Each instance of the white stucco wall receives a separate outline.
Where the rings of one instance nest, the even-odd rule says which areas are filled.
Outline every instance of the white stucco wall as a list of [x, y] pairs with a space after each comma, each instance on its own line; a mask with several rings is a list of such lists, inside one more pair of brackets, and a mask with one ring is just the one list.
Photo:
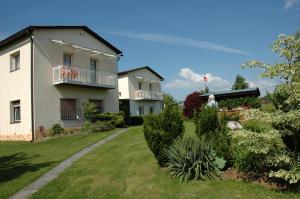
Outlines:
[[[36, 30], [34, 33], [35, 40], [34, 57], [35, 68], [34, 66], [34, 95], [35, 129], [37, 130], [39, 126], [43, 126], [47, 129], [56, 123], [59, 123], [66, 126], [66, 122], [61, 121], [60, 116], [60, 98], [73, 98], [77, 99], [77, 104], [81, 107], [82, 103], [87, 101], [90, 99], [98, 99], [103, 100], [104, 110], [106, 112], [116, 112], [119, 110], [118, 95], [118, 89], [112, 89], [94, 88], [72, 85], [53, 85], [53, 76], [52, 67], [63, 63], [63, 53], [65, 52], [72, 53], [72, 65], [90, 68], [90, 58], [98, 59], [97, 70], [102, 70], [117, 73], [117, 61], [112, 59], [107, 59], [100, 55], [91, 57], [91, 54], [84, 51], [76, 51], [72, 48], [56, 45], [49, 41], [51, 39], [62, 40], [66, 42], [75, 44], [92, 49], [116, 55], [116, 53], [83, 30]], [[82, 112], [83, 111], [79, 111], [79, 117], [82, 118]], [[69, 121], [67, 123], [77, 122], [75, 121]]]
[[125, 76], [118, 77], [118, 87], [120, 95], [119, 94], [119, 99], [129, 99], [129, 80], [127, 75]]
[[[0, 140], [31, 140], [31, 112], [30, 71], [30, 40], [27, 39], [12, 46], [4, 49], [0, 51], [0, 92], [1, 96], [0, 99]], [[17, 123], [11, 124], [10, 107], [10, 102], [15, 100], [20, 100], [21, 110], [21, 122]], [[10, 55], [20, 50], [20, 69], [12, 72], [10, 72]]]

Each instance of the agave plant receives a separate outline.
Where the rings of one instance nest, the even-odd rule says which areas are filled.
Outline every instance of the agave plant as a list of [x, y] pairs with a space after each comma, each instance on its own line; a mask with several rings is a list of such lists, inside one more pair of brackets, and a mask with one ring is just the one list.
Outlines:
[[165, 149], [164, 153], [168, 159], [168, 163], [167, 164], [170, 174], [175, 177], [180, 176], [180, 183], [187, 182], [193, 179], [197, 180], [214, 179], [220, 175], [220, 171], [217, 165], [220, 165], [217, 157], [211, 146], [210, 142], [202, 135], [201, 139], [198, 138], [184, 137], [175, 140], [172, 145]]

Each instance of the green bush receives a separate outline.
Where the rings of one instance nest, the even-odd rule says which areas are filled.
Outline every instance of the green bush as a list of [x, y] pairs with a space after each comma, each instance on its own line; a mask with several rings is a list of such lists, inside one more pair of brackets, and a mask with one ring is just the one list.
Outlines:
[[173, 144], [166, 148], [164, 152], [166, 156], [168, 161], [167, 163], [169, 171], [171, 175], [181, 177], [181, 183], [186, 182], [193, 179], [198, 180], [213, 179], [219, 176], [220, 172], [218, 166], [223, 167], [222, 161], [218, 160], [216, 154], [213, 150], [210, 142], [203, 137], [201, 139], [188, 137], [183, 137], [175, 140]]
[[253, 120], [249, 120], [243, 123], [243, 127], [244, 129], [252, 131], [258, 133], [268, 130], [267, 126], [268, 125], [263, 122], [257, 120], [251, 119]]
[[256, 97], [241, 97], [243, 98], [228, 99], [222, 100], [218, 102], [219, 108], [226, 108], [230, 109], [235, 108], [240, 106], [247, 107], [256, 108], [260, 108], [261, 104], [261, 100]]
[[115, 127], [112, 123], [111, 121], [98, 121], [90, 125], [88, 132], [91, 133], [105, 132], [108, 131], [115, 129]]
[[87, 121], [85, 121], [80, 130], [81, 132], [86, 133], [84, 132], [89, 132], [90, 128], [92, 124], [91, 122]]
[[144, 136], [149, 148], [153, 153], [157, 161], [160, 166], [165, 166], [167, 161], [163, 153], [164, 148], [170, 145], [177, 137], [181, 137], [184, 132], [184, 128], [183, 119], [177, 103], [174, 102], [172, 98], [167, 97], [165, 102], [165, 106], [163, 111], [160, 115], [155, 115], [151, 114], [145, 117], [144, 118], [144, 123], [143, 128]]
[[62, 134], [64, 132], [64, 128], [62, 128], [60, 124], [55, 124], [51, 127], [50, 131], [50, 135], [54, 136], [55, 135]]
[[129, 119], [128, 124], [133, 126], [142, 125], [143, 125], [144, 120], [142, 116], [130, 116]]
[[274, 105], [272, 104], [274, 103], [268, 103], [266, 104], [262, 104], [261, 107], [261, 111], [266, 111], [264, 112], [272, 113], [276, 111], [276, 109]]
[[83, 103], [83, 114], [85, 121], [91, 122], [92, 123], [96, 121], [98, 112], [97, 113], [97, 109], [94, 103], [88, 102], [87, 103]]
[[211, 136], [217, 132], [221, 129], [221, 125], [220, 121], [218, 117], [218, 113], [217, 109], [209, 107], [204, 107], [201, 112], [197, 113], [196, 117], [195, 118], [196, 130], [196, 134], [199, 138], [200, 137], [204, 134], [209, 135]]
[[240, 119], [240, 113], [238, 112], [223, 112], [221, 113], [220, 114], [220, 120], [226, 122], [225, 124], [227, 124], [228, 121], [239, 121]]
[[96, 117], [96, 121], [102, 121], [111, 122], [111, 124], [118, 128], [122, 128], [125, 127], [125, 114], [122, 112], [118, 112], [120, 113], [105, 113], [97, 114]]
[[222, 128], [221, 130], [212, 137], [210, 138], [212, 145], [212, 146], [216, 153], [218, 157], [222, 157], [223, 158], [226, 160], [226, 164], [225, 168], [228, 168], [232, 166], [234, 161], [233, 149], [232, 144], [232, 140], [230, 135], [229, 134], [229, 130], [226, 128]]

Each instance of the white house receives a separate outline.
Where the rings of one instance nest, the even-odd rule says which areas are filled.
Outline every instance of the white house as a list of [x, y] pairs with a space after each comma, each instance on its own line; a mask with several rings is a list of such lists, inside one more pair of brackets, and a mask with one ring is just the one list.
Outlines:
[[148, 66], [144, 66], [146, 67], [141, 67], [121, 72], [118, 73], [119, 97], [120, 105], [120, 109], [131, 116], [139, 116], [146, 115], [150, 113], [160, 113], [162, 109], [162, 105], [163, 95], [161, 91], [161, 83], [164, 79], [164, 78]]
[[30, 26], [1, 41], [0, 42], [0, 82], [1, 86], [0, 91], [1, 95], [0, 100], [0, 140], [34, 140], [38, 133], [42, 133], [56, 123], [60, 123], [64, 127], [71, 127], [80, 126], [83, 120], [82, 111], [82, 104], [89, 101], [95, 103], [97, 107], [104, 112], [118, 112], [119, 110], [117, 78], [118, 64], [119, 57], [122, 56], [122, 52], [90, 29], [85, 26]]

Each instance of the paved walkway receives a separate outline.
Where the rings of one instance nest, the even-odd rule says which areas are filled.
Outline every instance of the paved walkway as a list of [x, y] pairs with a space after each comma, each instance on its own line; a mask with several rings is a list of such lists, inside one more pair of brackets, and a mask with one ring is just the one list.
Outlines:
[[29, 197], [32, 194], [36, 192], [42, 187], [54, 179], [58, 177], [59, 174], [63, 172], [66, 168], [70, 167], [75, 161], [82, 157], [96, 148], [112, 140], [121, 134], [122, 134], [128, 130], [129, 129], [123, 129], [113, 134], [82, 150], [76, 153], [67, 159], [62, 162], [58, 165], [49, 171], [32, 183], [22, 189], [18, 192], [11, 196], [10, 199], [25, 199]]

